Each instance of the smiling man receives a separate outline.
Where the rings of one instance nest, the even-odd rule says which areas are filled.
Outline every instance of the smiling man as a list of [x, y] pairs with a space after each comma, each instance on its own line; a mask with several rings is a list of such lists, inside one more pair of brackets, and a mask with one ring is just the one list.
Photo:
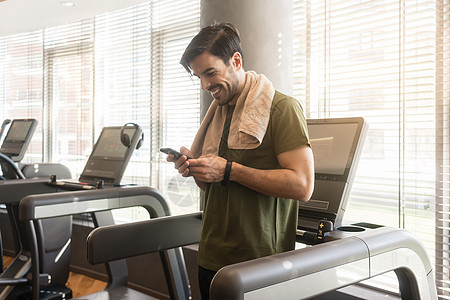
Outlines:
[[308, 136], [306, 122], [301, 105], [298, 101], [275, 90], [268, 78], [261, 74], [244, 70], [241, 42], [237, 29], [231, 23], [222, 23], [205, 27], [195, 36], [187, 47], [180, 62], [190, 74], [200, 79], [202, 89], [209, 92], [214, 98], [189, 150], [185, 147], [181, 147], [182, 156], [176, 160], [171, 154], [167, 157], [184, 177], [193, 176], [198, 186], [205, 191], [205, 198], [202, 229], [199, 246], [199, 282], [202, 299], [209, 299], [209, 287], [215, 273], [223, 266], [294, 249], [298, 214], [298, 201], [308, 201], [313, 191], [314, 175], [313, 157]]

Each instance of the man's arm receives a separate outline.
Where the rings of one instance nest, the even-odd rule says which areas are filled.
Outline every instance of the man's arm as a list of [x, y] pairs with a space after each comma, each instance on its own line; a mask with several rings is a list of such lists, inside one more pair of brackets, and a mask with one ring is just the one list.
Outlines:
[[282, 169], [267, 170], [263, 170], [251, 168], [238, 164], [233, 164], [230, 176], [230, 180], [237, 182], [260, 193], [277, 197], [295, 199], [304, 202], [308, 201], [312, 195], [314, 184], [314, 163], [312, 149], [308, 146], [301, 147], [279, 154], [277, 158]]
[[[303, 146], [292, 150], [281, 153], [277, 157], [282, 169], [264, 170], [252, 168], [233, 162], [229, 180], [236, 182], [260, 193], [276, 197], [289, 198], [299, 200], [304, 202], [308, 201], [311, 196], [314, 185], [314, 164], [312, 151], [309, 146]], [[220, 157], [212, 155], [208, 155], [195, 159], [191, 159], [181, 163], [177, 168], [184, 177], [192, 175], [201, 189], [206, 182], [219, 182], [223, 179], [226, 164], [226, 160]]]

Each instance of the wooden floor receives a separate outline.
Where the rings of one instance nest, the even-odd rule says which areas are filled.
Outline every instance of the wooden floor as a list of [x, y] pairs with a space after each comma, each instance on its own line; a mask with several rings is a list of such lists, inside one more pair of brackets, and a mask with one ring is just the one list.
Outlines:
[[[70, 272], [68, 281], [66, 285], [72, 289], [73, 298], [79, 297], [93, 293], [104, 289], [106, 285], [106, 282], [94, 279], [90, 277], [85, 276], [81, 274]], [[13, 258], [8, 256], [3, 256], [4, 263], [5, 267], [7, 266], [12, 262]]]

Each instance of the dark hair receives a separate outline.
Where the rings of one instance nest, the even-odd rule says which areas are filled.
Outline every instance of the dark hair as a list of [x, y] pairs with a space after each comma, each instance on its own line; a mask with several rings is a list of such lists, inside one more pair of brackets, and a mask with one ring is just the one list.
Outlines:
[[239, 52], [243, 58], [243, 55], [239, 33], [235, 26], [230, 23], [221, 23], [204, 27], [200, 31], [191, 41], [185, 50], [180, 61], [186, 71], [192, 75], [192, 71], [189, 65], [196, 57], [206, 51], [213, 55], [219, 57], [227, 66], [230, 59], [235, 52]]

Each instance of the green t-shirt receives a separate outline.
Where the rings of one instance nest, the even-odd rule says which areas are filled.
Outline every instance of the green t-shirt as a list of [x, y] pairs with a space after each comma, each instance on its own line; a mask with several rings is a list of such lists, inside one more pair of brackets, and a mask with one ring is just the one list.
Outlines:
[[[284, 199], [261, 194], [232, 181], [224, 187], [219, 183], [208, 184], [205, 194], [205, 202], [202, 228], [199, 247], [199, 265], [214, 272], [227, 265], [269, 255], [294, 249], [298, 215], [298, 200]], [[309, 144], [306, 122], [300, 103], [296, 100], [280, 93], [276, 92], [272, 103], [270, 119], [266, 133], [260, 146], [251, 150], [237, 150], [229, 149], [227, 143], [229, 128], [234, 107], [229, 107], [219, 150], [219, 156], [246, 166], [259, 169], [281, 169], [277, 159], [278, 154]]]

